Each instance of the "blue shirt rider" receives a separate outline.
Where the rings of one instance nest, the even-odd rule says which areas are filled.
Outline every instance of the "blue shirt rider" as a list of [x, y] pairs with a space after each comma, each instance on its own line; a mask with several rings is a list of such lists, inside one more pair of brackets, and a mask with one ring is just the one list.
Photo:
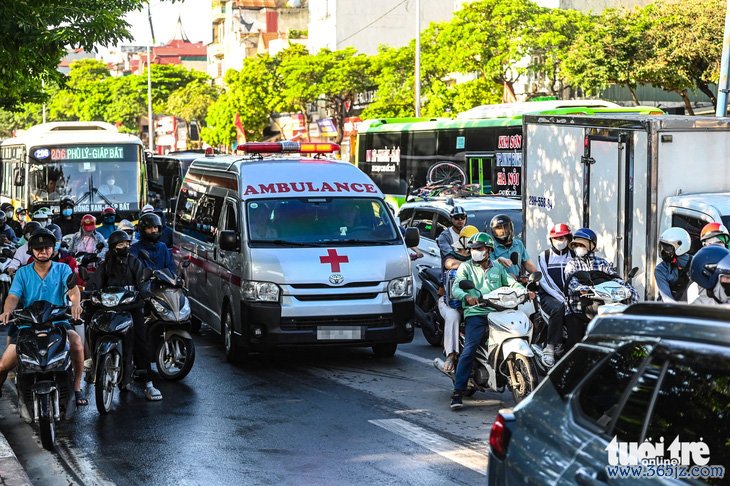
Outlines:
[[117, 218], [116, 210], [112, 207], [107, 207], [102, 210], [101, 218], [102, 222], [101, 226], [97, 228], [97, 232], [101, 234], [105, 240], [108, 239], [111, 234], [118, 229], [116, 224], [116, 216]]
[[[144, 266], [153, 270], [169, 269], [173, 276], [177, 274], [171, 250], [163, 243], [159, 241], [161, 236], [162, 222], [158, 215], [151, 212], [147, 212], [140, 217], [138, 224], [138, 228], [140, 236], [140, 240], [132, 244], [130, 248], [130, 254], [138, 258]], [[143, 250], [149, 255], [149, 259], [140, 256], [141, 250]]]
[[495, 242], [495, 245], [490, 257], [493, 261], [497, 261], [505, 267], [510, 275], [516, 278], [519, 277], [523, 268], [529, 273], [537, 272], [537, 268], [529, 258], [524, 243], [520, 240], [514, 237], [514, 225], [510, 217], [504, 214], [499, 214], [494, 216], [490, 222], [490, 230]]

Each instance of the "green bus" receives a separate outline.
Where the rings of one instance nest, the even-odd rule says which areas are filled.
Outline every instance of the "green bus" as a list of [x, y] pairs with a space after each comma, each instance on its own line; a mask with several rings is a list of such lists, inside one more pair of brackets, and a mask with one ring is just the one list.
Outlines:
[[440, 182], [468, 186], [479, 194], [495, 194], [518, 198], [522, 196], [521, 181], [523, 136], [522, 129], [522, 116], [527, 113], [546, 115], [620, 113], [663, 114], [662, 110], [652, 107], [624, 107], [602, 100], [553, 100], [482, 106], [461, 114], [455, 119], [399, 118], [366, 120], [359, 126], [355, 163], [376, 182], [383, 193], [398, 205], [402, 204], [408, 190], [436, 184]]

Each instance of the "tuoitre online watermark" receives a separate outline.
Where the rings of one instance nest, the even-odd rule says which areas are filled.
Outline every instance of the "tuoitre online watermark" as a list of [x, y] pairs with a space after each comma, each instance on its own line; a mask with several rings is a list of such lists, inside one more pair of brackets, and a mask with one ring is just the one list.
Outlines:
[[720, 465], [710, 465], [710, 447], [701, 439], [696, 442], [682, 442], [678, 435], [668, 446], [662, 436], [658, 442], [652, 442], [648, 439], [641, 443], [635, 442], [620, 442], [615, 435], [606, 448], [608, 461], [606, 472], [609, 478], [616, 479], [662, 478], [671, 479], [722, 479], [725, 475], [725, 467]]

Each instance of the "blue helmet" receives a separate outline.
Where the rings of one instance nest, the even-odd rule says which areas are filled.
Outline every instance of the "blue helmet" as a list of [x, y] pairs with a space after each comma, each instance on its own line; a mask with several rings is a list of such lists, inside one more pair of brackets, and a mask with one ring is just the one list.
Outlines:
[[730, 251], [723, 247], [716, 245], [713, 245], [702, 248], [693, 256], [689, 273], [691, 280], [695, 282], [701, 287], [707, 290], [713, 290], [717, 284], [720, 273], [725, 273], [730, 272], [730, 270], [723, 271], [724, 266], [720, 265], [721, 261], [725, 267], [730, 266], [730, 261], [726, 261]]
[[582, 239], [590, 241], [592, 243], [592, 247], [588, 251], [594, 251], [597, 245], [597, 236], [594, 231], [588, 228], [580, 228], [573, 233], [573, 242], [577, 239]]

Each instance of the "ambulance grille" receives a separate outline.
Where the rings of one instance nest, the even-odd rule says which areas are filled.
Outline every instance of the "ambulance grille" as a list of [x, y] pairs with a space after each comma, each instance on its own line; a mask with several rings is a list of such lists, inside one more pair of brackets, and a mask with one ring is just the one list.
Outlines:
[[387, 315], [365, 315], [361, 316], [333, 317], [328, 316], [316, 317], [281, 318], [280, 327], [283, 330], [305, 330], [309, 329], [313, 330], [318, 326], [362, 326], [371, 329], [393, 327], [393, 322], [391, 316]]
[[327, 289], [336, 288], [359, 287], [370, 287], [377, 286], [382, 283], [378, 281], [373, 282], [351, 282], [341, 285], [334, 286], [332, 285], [321, 283], [295, 284], [290, 284], [291, 287], [295, 289]]
[[298, 295], [292, 296], [297, 300], [305, 302], [312, 301], [330, 301], [375, 299], [379, 295], [376, 291], [372, 293], [362, 293], [340, 294], [330, 294], [308, 295]]

